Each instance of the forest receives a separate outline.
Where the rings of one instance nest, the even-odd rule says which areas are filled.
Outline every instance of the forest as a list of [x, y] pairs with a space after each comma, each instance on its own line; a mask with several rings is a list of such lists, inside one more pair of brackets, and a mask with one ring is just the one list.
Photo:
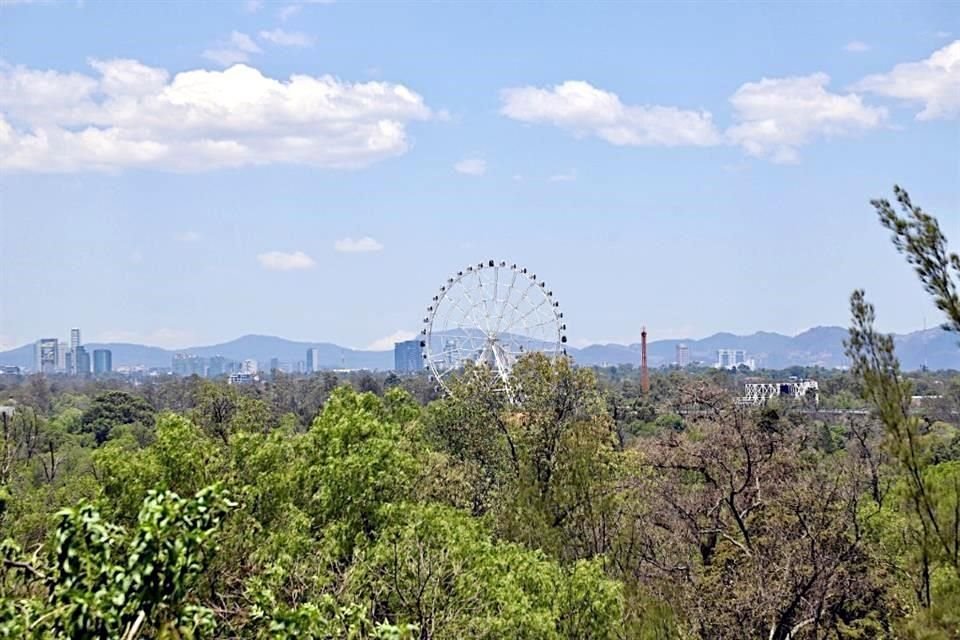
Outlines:
[[[262, 384], [240, 387], [194, 377], [133, 383], [30, 376], [0, 382], [2, 437], [0, 441], [0, 638], [562, 638], [717, 639], [910, 638], [934, 640], [960, 638], [960, 380], [951, 372], [904, 373], [864, 291], [850, 298], [849, 372], [821, 372], [821, 408], [870, 410], [822, 412], [804, 402], [774, 401], [756, 408], [735, 402], [744, 374], [718, 371], [658, 371], [645, 395], [632, 367], [590, 369], [531, 353], [514, 364], [509, 395], [481, 368], [463, 370], [447, 396], [420, 376], [322, 374], [300, 379], [278, 374]], [[875, 200], [878, 217], [944, 315], [945, 329], [960, 334], [960, 258], [949, 252], [937, 221], [897, 187], [895, 202]]]

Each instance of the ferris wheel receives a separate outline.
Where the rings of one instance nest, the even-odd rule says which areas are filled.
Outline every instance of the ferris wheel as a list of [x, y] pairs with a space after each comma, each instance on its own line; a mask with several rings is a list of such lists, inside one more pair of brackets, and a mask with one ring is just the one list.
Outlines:
[[553, 293], [537, 275], [518, 265], [491, 260], [472, 265], [448, 278], [427, 308], [420, 344], [425, 365], [438, 385], [449, 393], [449, 378], [469, 363], [486, 366], [495, 377], [503, 390], [508, 390], [510, 372], [517, 359], [526, 352], [539, 351], [553, 357], [565, 352], [566, 325]]

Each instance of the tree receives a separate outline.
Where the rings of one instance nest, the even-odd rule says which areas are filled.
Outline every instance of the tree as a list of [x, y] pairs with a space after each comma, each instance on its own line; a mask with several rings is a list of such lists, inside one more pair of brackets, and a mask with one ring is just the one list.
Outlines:
[[149, 634], [188, 638], [212, 631], [212, 612], [190, 601], [190, 589], [203, 571], [213, 547], [211, 539], [228, 512], [235, 506], [218, 486], [202, 490], [190, 500], [172, 493], [151, 491], [143, 503], [136, 526], [129, 531], [103, 520], [95, 507], [88, 503], [60, 512], [51, 554], [42, 562], [24, 556], [16, 545], [7, 540], [0, 548], [6, 577], [0, 583], [0, 627], [9, 637], [66, 637], [82, 639], [133, 638]]
[[113, 429], [120, 425], [132, 425], [137, 424], [147, 427], [153, 427], [155, 411], [147, 402], [140, 397], [123, 391], [115, 390], [103, 393], [95, 397], [81, 419], [81, 427], [84, 432], [93, 433], [97, 443], [102, 444], [109, 438]]
[[378, 527], [381, 505], [402, 499], [406, 494], [416, 470], [416, 460], [404, 442], [404, 421], [420, 414], [403, 391], [394, 389], [387, 393], [386, 403], [372, 393], [358, 393], [347, 387], [341, 387], [334, 392], [301, 444], [301, 458], [305, 463], [300, 471], [299, 483], [308, 501], [304, 506], [316, 528], [323, 529], [335, 558], [348, 558], [359, 539], [372, 533]]
[[622, 616], [623, 603], [620, 585], [604, 577], [600, 563], [582, 561], [566, 569], [536, 551], [530, 551], [518, 545], [493, 541], [480, 522], [465, 513], [438, 505], [403, 505], [389, 508], [385, 526], [377, 540], [348, 575], [347, 586], [355, 598], [368, 600], [373, 613], [417, 625], [421, 639], [462, 637], [477, 638], [615, 638]]
[[702, 638], [760, 637], [784, 640], [806, 634], [813, 638], [840, 625], [872, 634], [883, 630], [883, 619], [874, 619], [877, 603], [867, 561], [861, 549], [862, 535], [856, 514], [869, 476], [856, 456], [825, 457], [814, 449], [816, 441], [806, 425], [732, 406], [728, 400], [689, 424], [684, 432], [666, 432], [644, 443], [642, 463], [630, 485], [640, 498], [634, 502], [634, 519], [623, 528], [610, 557], [626, 578], [636, 580], [673, 605], [687, 629]]
[[[861, 380], [864, 397], [870, 401], [885, 429], [886, 444], [897, 463], [901, 474], [897, 487], [881, 505], [881, 519], [874, 532], [879, 546], [898, 569], [907, 573], [915, 586], [913, 599], [919, 610], [906, 616], [905, 631], [914, 637], [945, 638], [960, 632], [960, 561], [960, 465], [951, 461], [937, 463], [932, 456], [925, 426], [917, 415], [911, 413], [911, 384], [902, 377], [892, 338], [875, 330], [875, 310], [860, 289], [851, 295], [852, 324], [846, 346], [854, 374]], [[882, 225], [893, 232], [893, 243], [914, 268], [924, 287], [947, 317], [946, 330], [960, 332], [960, 301], [955, 280], [960, 274], [960, 257], [948, 251], [945, 237], [936, 218], [914, 205], [906, 191], [895, 185], [894, 194], [904, 216], [899, 215], [887, 199], [872, 200]]]

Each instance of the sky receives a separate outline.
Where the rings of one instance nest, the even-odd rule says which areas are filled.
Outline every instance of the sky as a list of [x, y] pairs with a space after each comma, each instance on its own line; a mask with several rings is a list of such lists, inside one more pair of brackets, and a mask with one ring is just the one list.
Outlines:
[[885, 331], [906, 332], [942, 321], [868, 203], [899, 184], [939, 219], [954, 248], [960, 248], [960, 12], [956, 3], [614, 3], [188, 2], [0, 1], [0, 350], [80, 327], [87, 342], [126, 341], [180, 349], [256, 333], [363, 348], [385, 348], [419, 330], [426, 306], [451, 273], [489, 258], [525, 265], [548, 282], [563, 310], [571, 343], [636, 342], [645, 324], [652, 340], [765, 330], [793, 334], [818, 325], [847, 325], [850, 291], [865, 288]]

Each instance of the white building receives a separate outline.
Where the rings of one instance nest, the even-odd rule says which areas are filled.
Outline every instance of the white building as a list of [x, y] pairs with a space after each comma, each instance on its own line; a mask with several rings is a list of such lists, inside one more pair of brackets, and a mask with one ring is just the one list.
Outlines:
[[745, 395], [738, 400], [740, 404], [760, 405], [773, 398], [791, 398], [799, 401], [812, 399], [815, 404], [819, 405], [819, 391], [818, 382], [814, 380], [792, 380], [784, 382], [750, 383], [745, 384]]
[[253, 384], [257, 379], [255, 374], [251, 373], [240, 372], [231, 374], [228, 379], [228, 384], [233, 385]]
[[57, 369], [59, 364], [58, 350], [59, 352], [59, 344], [56, 338], [45, 338], [35, 342], [35, 371], [39, 373], [53, 374]]
[[756, 368], [754, 359], [747, 359], [747, 351], [740, 349], [717, 349], [717, 360], [714, 367], [721, 369], [734, 369], [743, 365], [752, 370]]

